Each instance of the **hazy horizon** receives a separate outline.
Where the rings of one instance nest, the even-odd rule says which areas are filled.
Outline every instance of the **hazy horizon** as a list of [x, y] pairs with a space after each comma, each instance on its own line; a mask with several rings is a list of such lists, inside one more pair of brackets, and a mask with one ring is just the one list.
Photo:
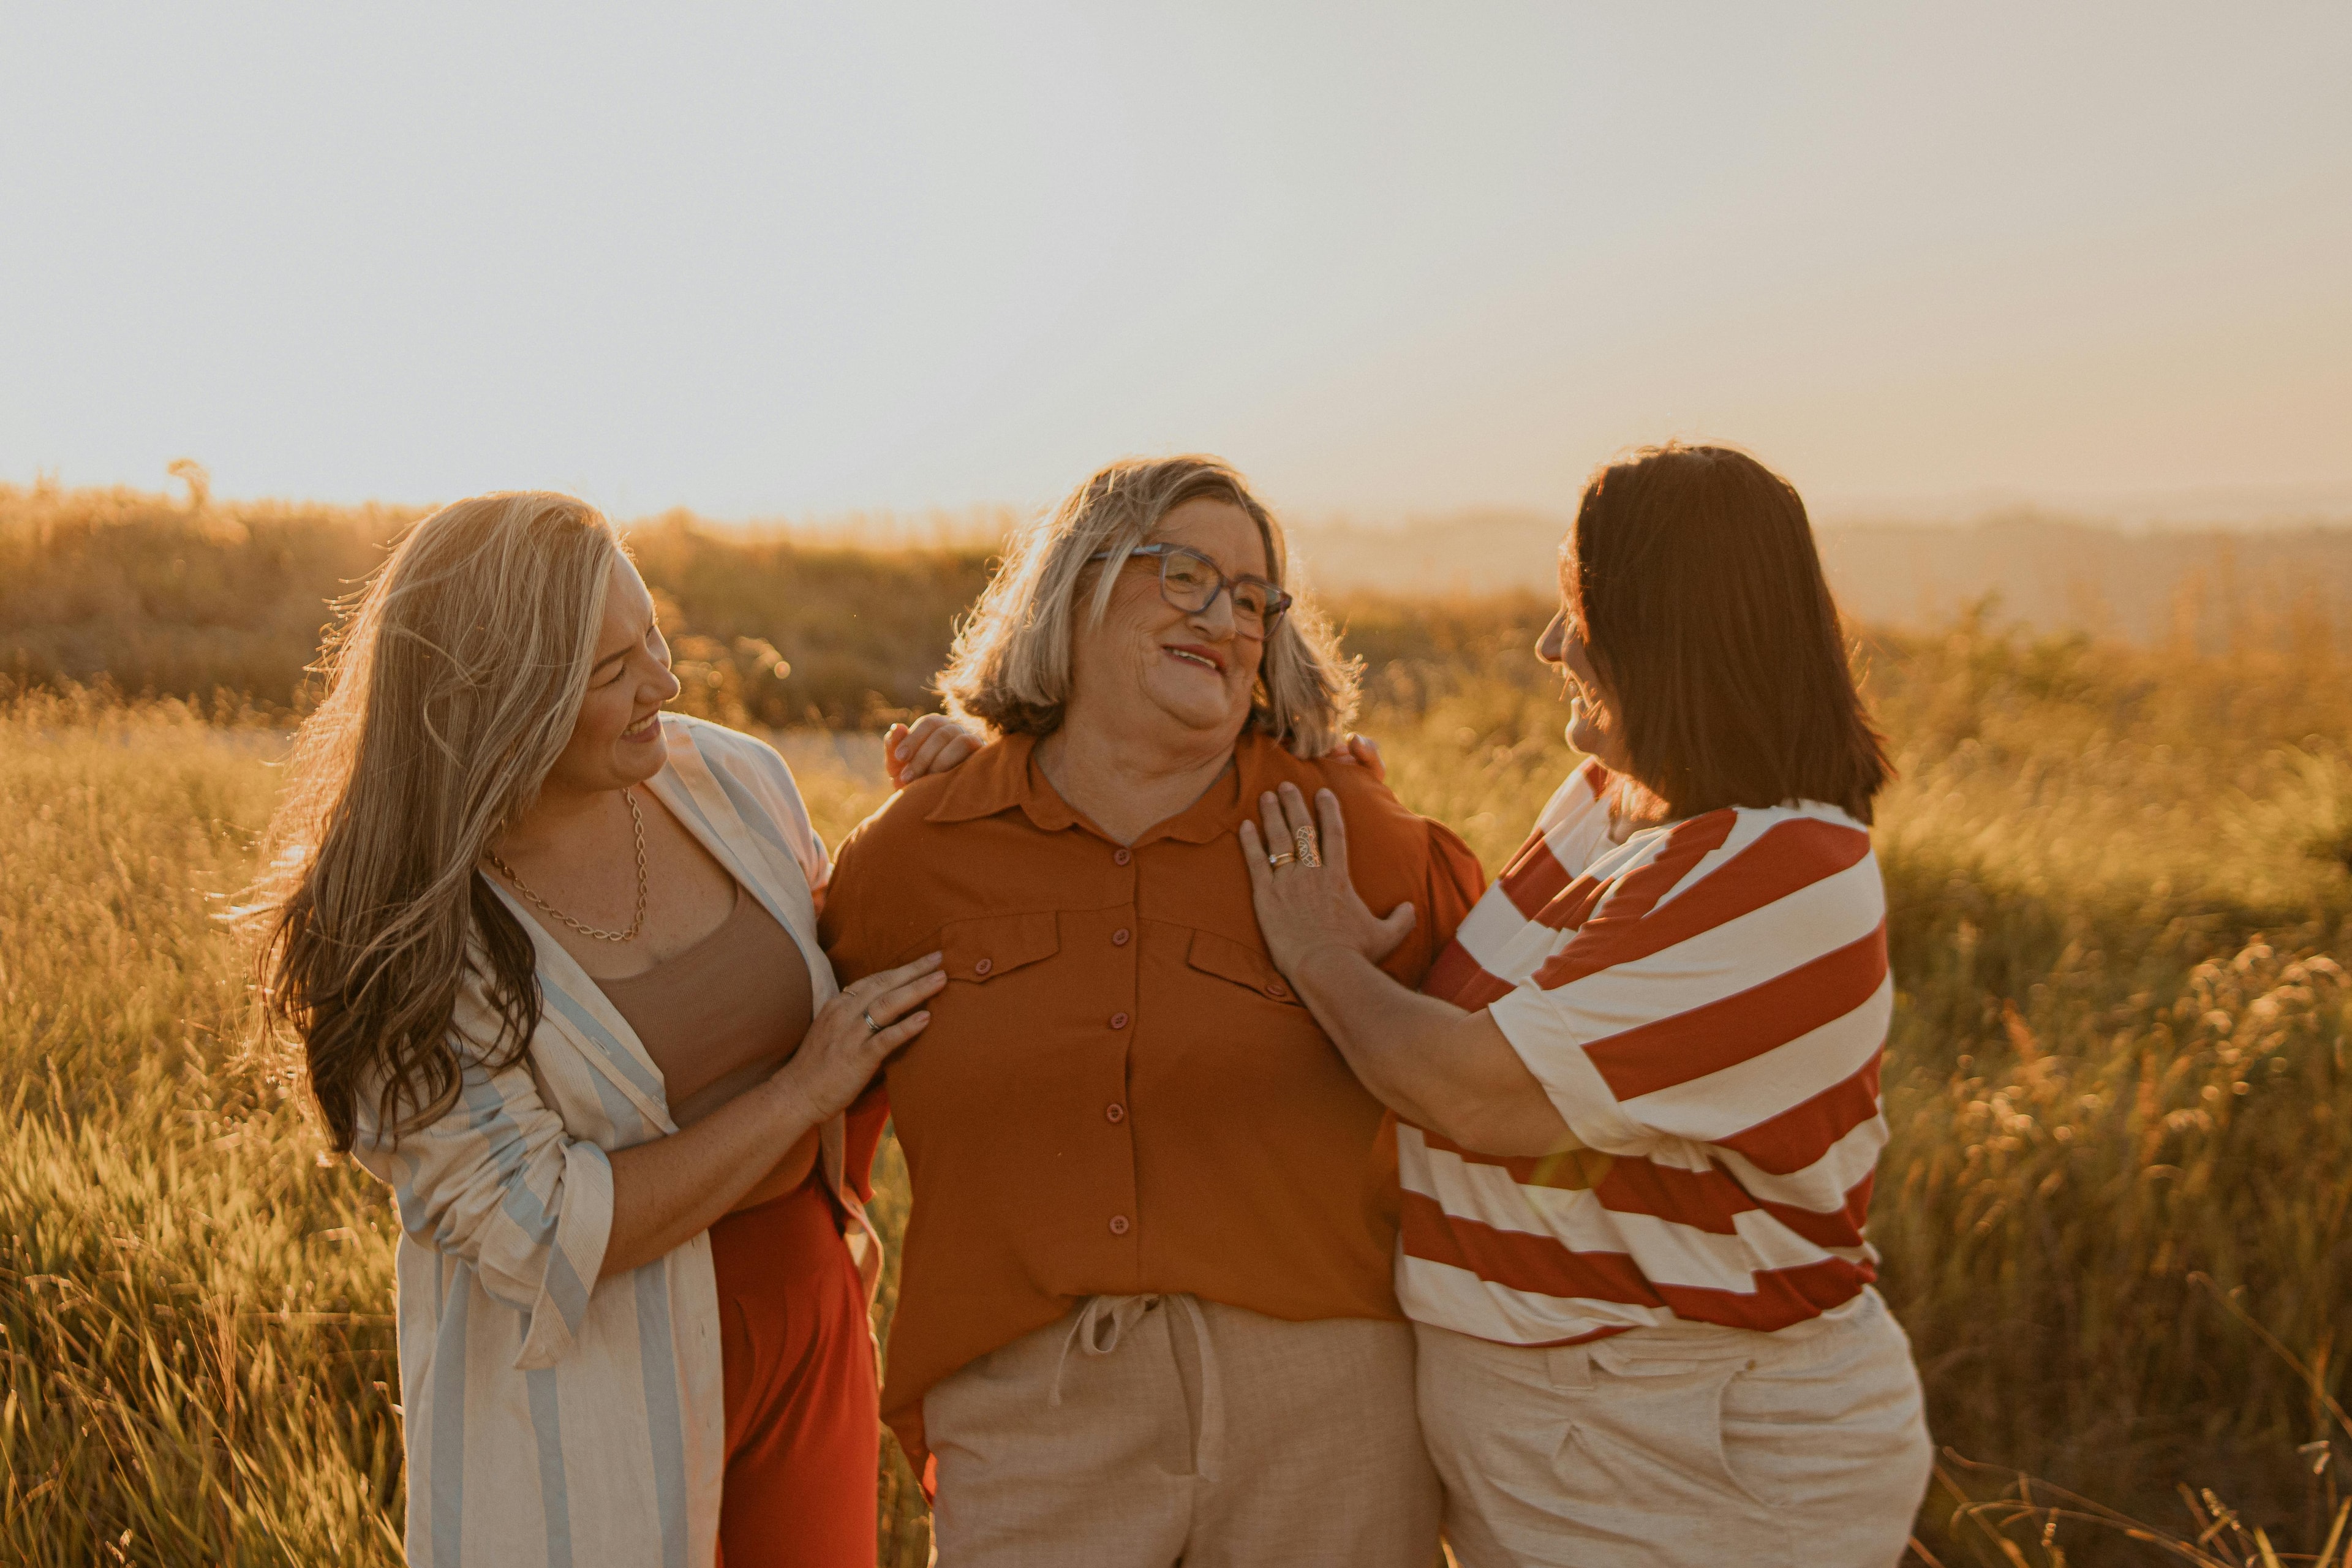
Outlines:
[[[2039, 495], [1990, 489], [1939, 495], [1885, 495], [1807, 502], [1815, 526], [1964, 529], [2023, 521], [2107, 530], [2123, 534], [2207, 531], [2253, 532], [2305, 528], [2352, 529], [2352, 484], [2206, 487], [2165, 492], [2054, 490]], [[845, 538], [869, 525], [880, 531], [883, 548], [896, 536], [943, 533], [959, 538], [1003, 528], [1055, 503], [1051, 499], [1025, 504], [1003, 500], [914, 507], [859, 506], [802, 512], [714, 513], [678, 502], [656, 503], [631, 510], [608, 510], [618, 524], [641, 525], [681, 513], [699, 525], [733, 532], [779, 532]], [[1556, 504], [1463, 504], [1385, 512], [1342, 509], [1286, 508], [1279, 511], [1288, 528], [1316, 532], [1382, 536], [1497, 521], [1542, 521], [1563, 529], [1575, 513], [1576, 491], [1572, 486]], [[380, 507], [420, 513], [458, 498], [226, 493], [202, 461], [194, 458], [211, 501], [220, 506]], [[120, 489], [184, 502], [191, 493], [187, 479], [163, 470], [152, 477], [78, 485], [53, 468], [38, 468], [24, 480], [0, 475], [0, 489]]]
[[[1822, 561], [1843, 611], [1861, 626], [1937, 626], [1987, 605], [1996, 623], [2221, 651], [2253, 638], [2352, 647], [2352, 515], [2304, 513], [2220, 525], [2195, 516], [2121, 518], [2008, 504], [1965, 516], [1817, 518]], [[1288, 515], [1292, 585], [1339, 603], [1355, 596], [1449, 600], [1556, 590], [1557, 547], [1571, 519], [1565, 510], [1472, 507], [1383, 523], [1345, 515]], [[54, 523], [69, 538], [129, 524], [127, 549], [153, 552], [156, 523], [236, 546], [246, 531], [213, 526], [230, 515], [295, 531], [359, 528], [386, 541], [415, 506], [367, 512], [314, 500], [257, 501], [207, 493], [205, 512], [188, 507], [206, 476], [188, 473], [178, 493], [0, 486], [0, 542], [44, 540]], [[614, 520], [656, 555], [679, 546], [666, 529], [681, 521], [725, 542], [785, 539], [823, 551], [945, 550], [993, 555], [1021, 508], [857, 512], [793, 519], [724, 520], [675, 508]]]

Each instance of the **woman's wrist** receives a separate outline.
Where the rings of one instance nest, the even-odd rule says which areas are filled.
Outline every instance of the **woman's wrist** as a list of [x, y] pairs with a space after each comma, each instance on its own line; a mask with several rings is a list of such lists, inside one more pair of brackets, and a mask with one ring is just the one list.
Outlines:
[[1303, 951], [1290, 967], [1290, 976], [1302, 999], [1312, 1003], [1327, 999], [1332, 987], [1346, 985], [1360, 978], [1360, 968], [1372, 962], [1362, 952], [1336, 938], [1321, 941]]
[[767, 1098], [767, 1111], [780, 1125], [778, 1129], [794, 1139], [827, 1119], [803, 1080], [798, 1057], [776, 1069], [758, 1088]]

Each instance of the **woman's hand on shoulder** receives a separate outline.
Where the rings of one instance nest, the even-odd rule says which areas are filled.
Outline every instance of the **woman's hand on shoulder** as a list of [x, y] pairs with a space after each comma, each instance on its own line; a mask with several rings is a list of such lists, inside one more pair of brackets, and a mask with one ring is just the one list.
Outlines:
[[1376, 782], [1385, 784], [1387, 775], [1386, 763], [1376, 741], [1359, 733], [1350, 732], [1344, 743], [1328, 754], [1327, 760], [1363, 767]]
[[1302, 963], [1318, 950], [1339, 947], [1377, 963], [1394, 951], [1412, 931], [1418, 918], [1412, 902], [1401, 904], [1383, 917], [1374, 915], [1358, 893], [1350, 878], [1345, 820], [1337, 795], [1329, 789], [1318, 790], [1316, 801], [1319, 827], [1297, 785], [1285, 782], [1276, 793], [1260, 796], [1262, 826], [1244, 820], [1238, 828], [1262, 934], [1275, 964], [1297, 982]]
[[870, 1083], [889, 1057], [926, 1029], [931, 1015], [921, 1005], [946, 985], [942, 953], [935, 952], [908, 964], [867, 976], [845, 988], [818, 1012], [795, 1055], [766, 1080], [772, 1091], [790, 1100], [811, 1125], [820, 1124], [845, 1110]]
[[893, 724], [885, 734], [886, 766], [894, 790], [929, 774], [950, 771], [967, 760], [986, 743], [985, 737], [967, 729], [945, 714], [923, 714], [913, 725]]

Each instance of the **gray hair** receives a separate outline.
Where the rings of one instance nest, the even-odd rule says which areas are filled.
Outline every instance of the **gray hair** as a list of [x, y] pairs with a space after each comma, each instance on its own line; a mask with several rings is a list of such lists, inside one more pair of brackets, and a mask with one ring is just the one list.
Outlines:
[[[952, 714], [1003, 733], [1047, 734], [1060, 727], [1070, 691], [1077, 597], [1092, 556], [1108, 550], [1117, 558], [1148, 542], [1167, 513], [1186, 501], [1206, 498], [1227, 501], [1246, 512], [1259, 530], [1274, 583], [1287, 589], [1287, 552], [1281, 526], [1237, 472], [1213, 457], [1182, 456], [1158, 459], [1126, 459], [1106, 466], [1071, 492], [1054, 511], [1027, 523], [1014, 535], [1003, 563], [957, 634], [949, 666], [937, 683]], [[1303, 756], [1321, 756], [1341, 744], [1359, 701], [1360, 665], [1341, 654], [1335, 631], [1308, 596], [1291, 588], [1295, 600], [1265, 642], [1248, 723]], [[1088, 626], [1099, 625], [1108, 609], [1118, 574], [1097, 573], [1087, 611]]]

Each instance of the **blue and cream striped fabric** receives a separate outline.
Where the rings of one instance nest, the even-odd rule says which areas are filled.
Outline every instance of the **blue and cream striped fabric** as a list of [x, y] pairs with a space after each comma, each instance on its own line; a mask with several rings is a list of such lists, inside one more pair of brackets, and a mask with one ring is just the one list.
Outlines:
[[[407, 1553], [412, 1568], [705, 1568], [713, 1562], [724, 1458], [719, 1326], [707, 1236], [628, 1274], [597, 1280], [614, 1211], [609, 1153], [673, 1131], [660, 1073], [625, 1021], [570, 955], [512, 899], [508, 901], [536, 945], [543, 1018], [525, 1058], [502, 1071], [467, 1070], [458, 1104], [431, 1127], [387, 1142], [363, 1117], [356, 1157], [394, 1190], [403, 1233], [397, 1250], [398, 1325], [408, 1476]], [[787, 766], [770, 746], [714, 724], [666, 715], [670, 760], [651, 790], [799, 942], [820, 1008], [838, 989], [818, 942], [813, 889], [824, 887], [830, 867]], [[880, 1248], [843, 1175], [843, 1128], [838, 1119], [824, 1131], [821, 1166], [853, 1217], [853, 1245], [872, 1285]], [[461, 1037], [480, 1040], [495, 1027], [487, 996], [469, 981], [455, 1022]]]

